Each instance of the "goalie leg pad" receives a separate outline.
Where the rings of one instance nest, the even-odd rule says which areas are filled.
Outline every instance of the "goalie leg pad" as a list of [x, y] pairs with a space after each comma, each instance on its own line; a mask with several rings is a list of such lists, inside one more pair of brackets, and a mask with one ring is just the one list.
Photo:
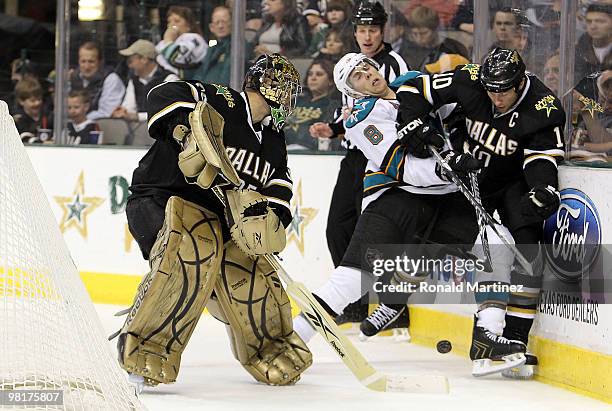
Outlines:
[[312, 364], [312, 354], [299, 336], [293, 331], [290, 304], [286, 293], [277, 275], [271, 266], [262, 258], [252, 259], [245, 255], [232, 241], [226, 245], [220, 275], [215, 286], [215, 298], [210, 301], [207, 307], [213, 316], [226, 322], [234, 356], [256, 380], [271, 385], [288, 385], [297, 382], [302, 372]]
[[176, 380], [180, 364], [180, 358], [211, 294], [220, 270], [223, 243], [220, 221], [216, 215], [199, 206], [176, 197], [171, 197], [166, 206], [164, 224], [151, 251], [150, 264], [151, 269], [140, 284], [132, 307], [120, 334], [118, 346], [120, 364], [126, 371], [145, 377], [146, 384], [170, 383]]

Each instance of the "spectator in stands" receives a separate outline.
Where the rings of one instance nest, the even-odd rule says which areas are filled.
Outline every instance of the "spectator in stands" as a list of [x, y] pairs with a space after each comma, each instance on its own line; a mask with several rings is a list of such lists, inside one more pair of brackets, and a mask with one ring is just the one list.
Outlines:
[[262, 5], [262, 10], [263, 24], [257, 34], [255, 41], [254, 54], [252, 57], [256, 57], [262, 54], [279, 53], [289, 57], [304, 57], [311, 38], [308, 23], [305, 17], [298, 13], [295, 0], [263, 0]]
[[321, 13], [315, 0], [310, 0], [302, 13], [307, 19], [310, 30], [311, 38], [309, 46], [306, 53], [309, 56], [314, 56], [324, 45], [326, 36], [329, 26], [323, 20], [322, 13]]
[[474, 25], [473, 21], [474, 15], [474, 0], [460, 0], [457, 11], [450, 24], [450, 26], [456, 30], [464, 32], [473, 35], [474, 31]]
[[[585, 87], [583, 80], [573, 91], [573, 113], [572, 120], [574, 124], [572, 138], [572, 149], [586, 150], [592, 153], [612, 153], [612, 133], [610, 129], [612, 125], [612, 70], [608, 69], [597, 75], [596, 77], [592, 76], [584, 80], [595, 83], [595, 95], [589, 95], [591, 91], [589, 86]], [[588, 154], [581, 152], [576, 155], [572, 155], [572, 159], [592, 160]]]
[[352, 42], [352, 37], [343, 37], [343, 32], [336, 28], [333, 28], [328, 30], [324, 46], [313, 56], [317, 59], [323, 59], [328, 60], [335, 64], [341, 57], [353, 49], [347, 45]]
[[85, 89], [73, 90], [69, 93], [67, 101], [67, 110], [68, 118], [67, 127], [64, 131], [67, 137], [66, 140], [67, 144], [75, 145], [82, 144], [100, 144], [100, 126], [94, 121], [88, 119], [86, 115], [89, 109], [90, 97]]
[[[294, 112], [287, 120], [284, 130], [288, 149], [330, 150], [331, 139], [315, 139], [311, 137], [308, 130], [311, 125], [317, 122], [328, 122], [332, 120], [334, 111], [340, 102], [336, 92], [333, 79], [333, 64], [326, 60], [315, 60], [308, 68], [304, 85], [304, 91], [298, 98]], [[335, 140], [333, 145], [339, 145]]]
[[225, 6], [218, 6], [213, 9], [209, 26], [210, 32], [214, 35], [217, 42], [214, 46], [210, 47], [200, 66], [192, 70], [185, 70], [184, 76], [188, 79], [200, 80], [201, 82], [229, 85], [230, 81], [231, 65], [231, 39], [232, 19], [231, 10]]
[[[405, 56], [410, 52], [409, 48], [413, 45], [410, 41], [408, 32], [409, 30], [408, 22], [402, 13], [394, 7], [392, 7], [390, 18], [389, 35], [388, 40], [393, 50], [401, 56]], [[406, 57], [404, 57], [405, 61]]]
[[125, 91], [124, 83], [111, 67], [107, 67], [103, 65], [101, 52], [99, 46], [92, 42], [86, 42], [79, 47], [78, 54], [78, 69], [72, 72], [70, 78], [70, 86], [71, 90], [78, 90], [83, 89], [87, 90], [91, 100], [87, 118], [91, 120], [110, 117], [113, 111], [122, 101]]
[[412, 12], [417, 7], [426, 7], [436, 12], [439, 17], [441, 26], [445, 28], [450, 27], [451, 23], [457, 12], [459, 5], [457, 1], [439, 0], [409, 0], [407, 5], [405, 8], [403, 13], [408, 20]]
[[319, 32], [312, 40], [308, 51], [310, 56], [317, 58], [322, 48], [327, 48], [326, 43], [329, 31], [334, 30], [339, 34], [335, 36], [344, 42], [344, 49], [348, 52], [357, 50], [353, 35], [353, 28], [350, 19], [352, 9], [352, 5], [349, 0], [331, 0], [327, 5], [324, 15], [327, 22], [327, 27]]
[[516, 36], [518, 25], [518, 17], [512, 8], [506, 7], [494, 12], [492, 23], [492, 29], [495, 36], [495, 42], [490, 48], [491, 50], [497, 47], [500, 47], [508, 49], [514, 49], [515, 46]]
[[440, 23], [438, 15], [435, 10], [422, 6], [417, 6], [411, 12], [408, 18], [408, 23], [410, 27], [410, 38], [412, 43], [408, 49], [409, 53], [403, 56], [410, 67], [419, 70], [423, 70], [426, 65], [437, 61], [444, 54], [457, 54], [466, 58], [470, 57], [466, 48], [461, 42], [448, 38], [441, 40], [437, 31]]
[[590, 74], [595, 72], [602, 71], [606, 64], [612, 57], [612, 5], [593, 4], [587, 7], [585, 18], [587, 32], [580, 37], [577, 44], [575, 66], [575, 80], [577, 81]]
[[131, 121], [136, 121], [145, 122], [147, 118], [146, 98], [149, 91], [154, 87], [166, 81], [178, 80], [178, 77], [173, 73], [159, 66], [156, 61], [156, 52], [154, 44], [147, 40], [139, 39], [127, 48], [119, 51], [119, 54], [127, 57], [127, 64], [131, 71], [124, 99], [120, 106], [116, 107], [112, 114], [112, 118], [122, 118]]
[[[327, 4], [325, 11], [325, 16], [330, 28], [337, 28], [345, 35], [352, 38], [353, 34], [353, 27], [351, 21], [352, 10], [353, 6], [350, 0], [330, 0]], [[354, 44], [350, 44], [349, 47], [353, 48]]]
[[167, 27], [162, 39], [156, 46], [156, 51], [158, 52], [157, 61], [163, 68], [175, 74], [179, 74], [179, 70], [184, 69], [193, 68], [200, 64], [207, 52], [208, 46], [202, 35], [202, 31], [196, 20], [195, 16], [190, 8], [181, 6], [172, 6], [168, 9], [167, 16]]
[[40, 84], [37, 80], [29, 78], [24, 78], [18, 82], [15, 88], [17, 107], [12, 115], [21, 138], [24, 143], [38, 143], [47, 141], [52, 139], [52, 113], [45, 113], [43, 110], [43, 90]]
[[560, 62], [560, 56], [558, 51], [553, 54], [547, 59], [543, 69], [543, 74], [542, 78], [545, 85], [553, 91], [558, 98], [562, 98], [562, 96], [559, 92], [559, 84]]

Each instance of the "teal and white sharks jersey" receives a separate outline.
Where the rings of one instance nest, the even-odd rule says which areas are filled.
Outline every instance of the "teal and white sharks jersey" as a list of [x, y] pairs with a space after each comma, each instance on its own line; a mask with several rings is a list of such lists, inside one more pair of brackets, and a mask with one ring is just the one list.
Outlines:
[[405, 148], [400, 145], [396, 130], [396, 121], [399, 104], [397, 100], [390, 100], [373, 97], [368, 97], [356, 101], [350, 115], [345, 121], [346, 134], [350, 136], [350, 141], [360, 149], [368, 160], [364, 182], [364, 208], [387, 189], [396, 186], [410, 192], [424, 194], [444, 194], [458, 190], [453, 184], [439, 178], [435, 172], [435, 158], [420, 159], [406, 152]]

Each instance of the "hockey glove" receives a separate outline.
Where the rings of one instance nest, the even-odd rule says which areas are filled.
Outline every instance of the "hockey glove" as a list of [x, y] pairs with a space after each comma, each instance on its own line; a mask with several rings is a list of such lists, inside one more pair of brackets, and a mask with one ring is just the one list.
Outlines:
[[521, 211], [523, 216], [531, 220], [533, 219], [535, 222], [544, 220], [557, 211], [560, 204], [560, 194], [555, 188], [549, 185], [538, 185], [532, 189], [521, 198]]
[[[467, 153], [462, 153], [451, 150], [447, 150], [439, 154], [443, 159], [458, 176], [462, 180], [466, 181], [469, 173], [482, 168], [483, 164], [480, 160], [476, 159], [471, 155]], [[451, 181], [451, 178], [447, 175], [448, 171], [443, 168], [440, 164], [436, 163], [435, 171], [439, 178], [447, 181]]]
[[422, 120], [418, 118], [404, 124], [398, 125], [398, 137], [401, 144], [405, 146], [408, 152], [414, 156], [420, 158], [427, 158], [431, 156], [427, 148], [428, 144], [440, 149], [444, 146], [444, 140], [437, 130], [429, 125], [425, 124]]
[[279, 218], [269, 206], [267, 198], [254, 190], [230, 190], [226, 192], [228, 206], [226, 213], [232, 239], [244, 253], [252, 257], [279, 252], [283, 250], [286, 244], [286, 237], [285, 230]]

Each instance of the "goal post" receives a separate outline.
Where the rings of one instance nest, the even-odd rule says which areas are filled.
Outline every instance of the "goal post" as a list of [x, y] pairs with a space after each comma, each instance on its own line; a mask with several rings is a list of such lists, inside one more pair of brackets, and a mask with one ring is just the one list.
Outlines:
[[[43, 406], [42, 409], [89, 410], [139, 410], [144, 408], [136, 397], [107, 341], [101, 324], [64, 241], [43, 189], [35, 173], [4, 101], [0, 101], [0, 343], [0, 401], [6, 401], [6, 394], [15, 390], [61, 390], [61, 404]], [[0, 408], [6, 405], [0, 402]]]

